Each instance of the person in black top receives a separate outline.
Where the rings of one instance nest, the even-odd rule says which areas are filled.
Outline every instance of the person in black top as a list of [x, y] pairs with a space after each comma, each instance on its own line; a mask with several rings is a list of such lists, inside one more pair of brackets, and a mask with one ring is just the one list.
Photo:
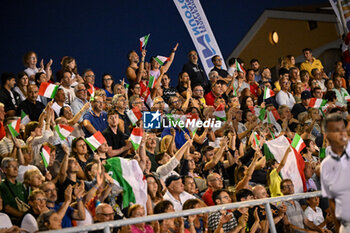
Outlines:
[[29, 115], [30, 120], [34, 121], [38, 121], [40, 115], [43, 111], [45, 109], [45, 105], [38, 101], [36, 101], [38, 96], [38, 87], [34, 84], [32, 84], [28, 86], [27, 91], [27, 99], [19, 104], [16, 115], [20, 116], [21, 114], [21, 110], [22, 110], [28, 115]]
[[214, 65], [214, 68], [210, 71], [217, 71], [220, 77], [228, 83], [232, 81], [232, 78], [227, 71], [221, 68], [222, 66], [222, 58], [221, 59], [219, 55], [214, 55], [211, 60]]
[[113, 109], [109, 110], [107, 115], [108, 119], [108, 126], [102, 133], [102, 134], [105, 138], [108, 144], [109, 148], [109, 149], [107, 153], [108, 157], [120, 156], [124, 154], [131, 148], [131, 144], [129, 140], [127, 144], [125, 144], [124, 137], [123, 133], [118, 129], [119, 116], [117, 112]]
[[194, 85], [198, 85], [199, 84], [203, 86], [205, 86], [208, 84], [208, 80], [204, 73], [203, 69], [199, 66], [198, 61], [198, 55], [196, 51], [195, 50], [191, 50], [188, 54], [188, 59], [189, 61], [183, 66], [182, 71], [188, 73], [191, 81], [191, 86], [193, 90]]
[[5, 106], [5, 111], [8, 116], [14, 116], [16, 112], [20, 99], [20, 97], [17, 92], [11, 90], [14, 88], [14, 87], [16, 83], [15, 79], [15, 75], [12, 73], [3, 73], [1, 77], [1, 83], [2, 81], [0, 92], [0, 102], [4, 104]]
[[163, 96], [162, 97], [167, 104], [169, 104], [169, 101], [171, 97], [175, 96], [179, 96], [178, 90], [175, 88], [170, 86], [170, 82], [171, 80], [168, 74], [166, 72], [163, 76], [162, 80], [161, 80], [163, 92]]
[[309, 108], [309, 104], [311, 97], [311, 93], [308, 91], [304, 91], [301, 93], [301, 97], [302, 103], [295, 104], [292, 109], [291, 111], [295, 119], [298, 119], [298, 115], [303, 112], [307, 112]]

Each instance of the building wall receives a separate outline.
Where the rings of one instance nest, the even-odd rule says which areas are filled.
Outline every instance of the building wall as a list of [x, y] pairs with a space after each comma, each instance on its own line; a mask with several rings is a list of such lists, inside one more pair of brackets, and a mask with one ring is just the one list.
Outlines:
[[[278, 64], [278, 59], [282, 56], [290, 54], [296, 57], [302, 54], [302, 49], [308, 47], [312, 49], [315, 49], [338, 39], [337, 25], [335, 23], [321, 22], [317, 22], [318, 27], [310, 31], [307, 21], [299, 20], [275, 19], [271, 18], [266, 21], [253, 38], [240, 54], [239, 57], [243, 59], [249, 67], [249, 61], [254, 57], [258, 59], [263, 66], [273, 67]], [[269, 40], [269, 32], [276, 31], [279, 36], [279, 42], [275, 45], [271, 44]]]

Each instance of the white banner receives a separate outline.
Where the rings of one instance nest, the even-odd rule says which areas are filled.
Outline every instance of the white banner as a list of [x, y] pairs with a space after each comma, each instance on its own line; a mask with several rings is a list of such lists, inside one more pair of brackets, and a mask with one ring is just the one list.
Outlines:
[[208, 75], [210, 71], [214, 66], [211, 59], [214, 55], [219, 55], [223, 60], [222, 68], [226, 70], [226, 66], [218, 45], [213, 34], [205, 14], [200, 4], [199, 0], [173, 0], [188, 30], [196, 49], [205, 71], [206, 75]]
[[[348, 0], [329, 0], [330, 3], [339, 21], [343, 26], [347, 33], [349, 31], [350, 27], [350, 1]], [[338, 3], [340, 3], [340, 7], [339, 8]]]

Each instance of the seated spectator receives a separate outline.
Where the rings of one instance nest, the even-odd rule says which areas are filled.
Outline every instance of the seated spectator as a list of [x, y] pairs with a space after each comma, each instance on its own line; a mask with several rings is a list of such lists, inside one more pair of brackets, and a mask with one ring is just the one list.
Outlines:
[[289, 109], [292, 109], [295, 103], [295, 101], [292, 94], [289, 91], [289, 90], [291, 83], [288, 78], [284, 77], [279, 80], [279, 83], [281, 87], [281, 90], [277, 93], [276, 97], [276, 101], [280, 107], [282, 105], [287, 105]]
[[4, 120], [5, 130], [5, 136], [0, 142], [0, 157], [2, 158], [7, 157], [11, 157], [16, 158], [19, 152], [18, 151], [21, 147], [25, 146], [25, 144], [23, 140], [13, 138], [11, 133], [8, 127], [8, 125], [17, 120], [17, 117], [9, 117]]
[[[208, 217], [207, 214], [199, 214], [197, 215], [192, 215], [188, 216], [188, 218], [184, 220], [185, 231], [186, 233], [193, 232], [204, 232], [208, 229], [206, 218]], [[198, 199], [188, 199], [183, 205], [183, 210], [193, 209], [198, 208], [204, 207], [206, 206], [203, 202]]]
[[9, 230], [9, 229], [14, 226], [13, 225], [8, 215], [7, 214], [2, 212], [3, 210], [3, 201], [1, 195], [0, 196], [0, 220], [1, 224], [0, 228], [0, 232], [5, 229]]
[[26, 100], [25, 100], [19, 104], [17, 109], [17, 113], [16, 115], [20, 116], [22, 110], [29, 116], [30, 120], [34, 121], [38, 121], [40, 116], [43, 111], [45, 107], [45, 105], [37, 100], [38, 96], [38, 88], [35, 84], [31, 84], [28, 86], [27, 93], [28, 95]]
[[186, 175], [188, 176], [184, 176], [182, 180], [183, 180], [184, 188], [184, 190], [190, 194], [191, 194], [197, 198], [200, 199], [199, 192], [198, 194], [198, 189], [196, 185], [196, 183], [193, 177]]
[[221, 97], [223, 93], [221, 84], [217, 82], [212, 85], [212, 89], [209, 93], [204, 96], [206, 103], [206, 105], [210, 106], [214, 106], [214, 102], [217, 97]]
[[[167, 219], [161, 220], [159, 221], [159, 231], [162, 232], [169, 232], [167, 231], [173, 232], [177, 232], [181, 229], [184, 229], [184, 222], [182, 221], [176, 221], [176, 219], [174, 218], [169, 218], [171, 219]], [[175, 212], [174, 206], [171, 201], [165, 200], [160, 202], [154, 207], [154, 214], [168, 213]], [[154, 228], [158, 225], [158, 224], [154, 224]]]
[[301, 94], [303, 90], [302, 83], [298, 82], [299, 83], [294, 84], [293, 97], [294, 95], [295, 103], [297, 104], [301, 103]]
[[24, 72], [20, 72], [17, 76], [16, 82], [16, 86], [13, 90], [20, 96], [20, 102], [24, 101], [27, 97], [27, 89], [29, 82], [28, 75]]
[[[110, 205], [105, 203], [100, 203], [96, 208], [96, 209], [95, 223], [104, 222], [108, 222], [114, 220], [114, 216], [115, 214], [113, 209]], [[118, 232], [117, 228], [111, 228], [110, 231], [112, 233], [116, 233]], [[89, 231], [95, 233], [100, 233], [104, 232], [103, 228], [102, 230]]]
[[[194, 199], [195, 197], [185, 191], [184, 190], [184, 185], [183, 185], [181, 177], [176, 175], [171, 175], [166, 179], [165, 184], [167, 188], [167, 190], [165, 194], [164, 195], [164, 200], [169, 200], [173, 204], [175, 211], [181, 211], [182, 209], [182, 204], [180, 203], [183, 203], [189, 199]], [[154, 212], [156, 213], [155, 209]]]
[[152, 207], [152, 211], [150, 213], [148, 208], [147, 207], [148, 214], [152, 214], [153, 212], [153, 207], [161, 201], [163, 200], [162, 187], [162, 185], [160, 181], [153, 175], [146, 175], [147, 185], [147, 190]]
[[232, 81], [232, 78], [225, 69], [222, 69], [222, 61], [223, 59], [218, 55], [214, 55], [211, 59], [212, 63], [214, 64], [214, 68], [210, 71], [217, 71], [219, 75], [220, 76], [218, 77], [228, 82]]
[[[208, 227], [210, 232], [222, 232], [222, 231], [226, 233], [229, 232], [239, 232], [246, 227], [246, 226], [248, 219], [248, 214], [243, 214], [237, 221], [233, 214], [225, 210], [221, 211], [218, 211], [210, 213], [208, 219]], [[216, 205], [226, 204], [231, 203], [231, 199], [229, 194], [228, 191], [227, 191], [223, 189], [219, 189], [221, 190], [216, 190], [213, 194], [212, 198]]]
[[12, 89], [14, 88], [16, 83], [16, 79], [15, 74], [9, 73], [3, 73], [1, 76], [0, 100], [0, 102], [4, 104], [5, 108], [6, 115], [9, 116], [14, 116], [16, 113], [16, 111], [20, 102], [20, 96]]
[[186, 98], [188, 90], [192, 90], [191, 89], [190, 81], [188, 73], [184, 72], [181, 72], [178, 77], [178, 86], [176, 88], [179, 94], [184, 98]]
[[[260, 223], [260, 219], [258, 213], [258, 207], [251, 207], [253, 208], [246, 207], [242, 207], [237, 209], [236, 209], [233, 213], [236, 219], [238, 219], [243, 215], [247, 213], [249, 213], [247, 228], [246, 233], [248, 229], [250, 233], [258, 232], [261, 228]], [[252, 191], [248, 189], [240, 189], [236, 194], [236, 200], [237, 202], [254, 200], [254, 195]]]
[[342, 83], [341, 78], [339, 75], [335, 75], [333, 79], [334, 84], [334, 88], [333, 91], [335, 91], [337, 98], [337, 102], [344, 104], [348, 103], [346, 102], [348, 101], [344, 98], [347, 96], [349, 96], [349, 94], [346, 90], [346, 89], [342, 87]]
[[[131, 218], [137, 217], [141, 217], [145, 216], [145, 208], [142, 206], [138, 204], [133, 204], [135, 205], [130, 206], [128, 210], [128, 217]], [[147, 233], [152, 233], [154, 232], [152, 226], [149, 225], [144, 223], [137, 223], [139, 224], [135, 224], [131, 225], [131, 232], [134, 233], [142, 233], [140, 232]]]
[[66, 97], [65, 92], [63, 88], [59, 88], [56, 93], [55, 97], [54, 98], [54, 103], [52, 105], [52, 109], [54, 110], [55, 114], [55, 118], [57, 118], [59, 116], [61, 108], [65, 106], [70, 106], [65, 103], [66, 101]]
[[296, 119], [298, 119], [298, 115], [303, 112], [305, 112], [307, 111], [309, 107], [309, 103], [311, 98], [311, 93], [308, 91], [303, 91], [301, 94], [301, 103], [297, 103], [293, 106], [292, 111], [293, 117]]
[[29, 189], [29, 193], [32, 193], [32, 191], [38, 190], [40, 186], [45, 180], [44, 176], [42, 175], [40, 171], [36, 168], [36, 169], [27, 170], [24, 174], [24, 179], [23, 183], [25, 186], [28, 191]]
[[307, 91], [311, 91], [311, 89], [309, 85], [309, 81], [310, 77], [308, 72], [305, 70], [300, 70], [300, 78], [303, 85], [303, 89]]
[[128, 101], [123, 94], [117, 94], [113, 97], [112, 101], [112, 105], [117, 112], [119, 116], [118, 127], [120, 131], [124, 134], [124, 140], [126, 140], [129, 138], [130, 134], [131, 133], [129, 128], [131, 125], [129, 118], [126, 113], [126, 109], [128, 105]]
[[325, 220], [324, 218], [322, 208], [318, 207], [321, 199], [318, 197], [311, 197], [313, 198], [309, 198], [306, 200], [308, 205], [304, 212], [306, 219], [311, 223], [309, 224], [314, 224], [317, 230], [321, 232], [329, 233], [333, 232], [327, 229], [327, 224], [332, 222], [332, 218], [328, 213]]
[[45, 231], [62, 229], [61, 224], [61, 220], [56, 212], [52, 210], [48, 211], [41, 214], [40, 214], [37, 220], [38, 222], [38, 227], [39, 231]]
[[[65, 104], [70, 105], [72, 104], [75, 98], [75, 94], [74, 89], [72, 86], [72, 83], [74, 79], [73, 77], [73, 73], [72, 73], [68, 70], [64, 70], [62, 76], [60, 83], [60, 89], [61, 87], [65, 94]], [[78, 84], [77, 82], [76, 85]]]
[[222, 189], [224, 187], [223, 183], [223, 179], [219, 174], [215, 173], [212, 173], [208, 175], [207, 180], [208, 189], [205, 192], [202, 197], [203, 200], [207, 206], [211, 206], [215, 205], [214, 200], [213, 202], [212, 196], [214, 191]]
[[[77, 84], [79, 85], [75, 86], [74, 90], [76, 98], [74, 100], [71, 104], [71, 109], [74, 115], [77, 115], [83, 107], [84, 106], [88, 103], [87, 98], [87, 90], [84, 84]], [[80, 119], [78, 121], [80, 124], [83, 120], [83, 116], [90, 111], [89, 110], [89, 109], [84, 108], [85, 110], [81, 115]]]

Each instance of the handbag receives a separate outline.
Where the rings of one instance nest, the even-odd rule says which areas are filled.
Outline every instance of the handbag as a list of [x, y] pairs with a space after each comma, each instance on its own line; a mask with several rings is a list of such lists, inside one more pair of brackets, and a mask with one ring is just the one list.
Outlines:
[[31, 207], [16, 196], [10, 187], [7, 182], [8, 182], [7, 179], [4, 183], [6, 184], [9, 189], [11, 193], [15, 199], [16, 204], [19, 211], [23, 212], [27, 212]]

